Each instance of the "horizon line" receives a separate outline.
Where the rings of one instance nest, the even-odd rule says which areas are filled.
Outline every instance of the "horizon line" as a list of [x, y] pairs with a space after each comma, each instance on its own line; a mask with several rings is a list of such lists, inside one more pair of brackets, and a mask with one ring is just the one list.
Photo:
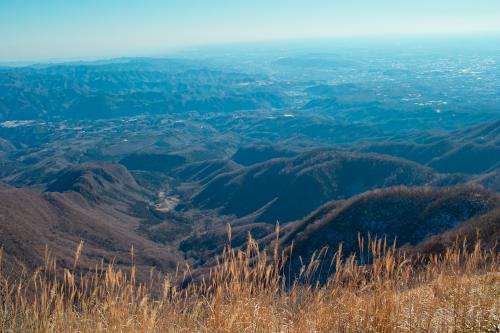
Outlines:
[[138, 59], [142, 58], [157, 59], [163, 59], [170, 58], [174, 59], [173, 55], [177, 55], [177, 58], [189, 58], [184, 54], [195, 52], [199, 52], [205, 50], [229, 47], [254, 46], [256, 45], [265, 46], [277, 47], [276, 43], [280, 44], [279, 46], [291, 45], [301, 43], [338, 41], [347, 42], [351, 41], [354, 43], [358, 42], [403, 41], [408, 42], [425, 39], [424, 42], [431, 42], [445, 38], [449, 41], [465, 38], [481, 37], [484, 38], [500, 38], [500, 31], [488, 31], [484, 32], [468, 32], [426, 33], [404, 34], [368, 35], [310, 37], [263, 39], [201, 43], [194, 44], [188, 46], [174, 47], [168, 50], [152, 52], [119, 52], [115, 54], [89, 56], [59, 57], [55, 56], [39, 57], [19, 57], [16, 59], [2, 59], [0, 55], [0, 66], [9, 68], [23, 67], [27, 67], [39, 65], [49, 65], [68, 64], [80, 62], [87, 63], [102, 61], [109, 61], [122, 59]]

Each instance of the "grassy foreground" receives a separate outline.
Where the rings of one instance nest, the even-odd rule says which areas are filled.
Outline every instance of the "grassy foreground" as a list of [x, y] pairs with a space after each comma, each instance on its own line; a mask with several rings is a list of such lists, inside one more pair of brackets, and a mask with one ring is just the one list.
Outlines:
[[[498, 332], [500, 321], [500, 288], [499, 253], [481, 250], [480, 243], [468, 251], [466, 246], [456, 245], [450, 248], [442, 255], [409, 259], [380, 240], [369, 241], [365, 247], [372, 258], [372, 265], [360, 265], [354, 256], [342, 260], [342, 248], [326, 263], [317, 258], [325, 257], [326, 249], [315, 255], [308, 266], [302, 268], [298, 277], [291, 282], [288, 277], [287, 255], [276, 248], [268, 253], [259, 249], [251, 237], [246, 249], [235, 250], [228, 247], [220, 257], [218, 266], [204, 279], [197, 279], [181, 288], [175, 281], [179, 281], [182, 275], [162, 276], [152, 273], [148, 283], [137, 283], [134, 268], [127, 272], [118, 270], [111, 265], [98, 265], [93, 273], [73, 274], [82, 247], [77, 248], [74, 268], [65, 269], [62, 278], [54, 278], [57, 269], [53, 258], [47, 256], [46, 265], [32, 274], [10, 279], [0, 275], [0, 332]], [[333, 273], [327, 284], [312, 283], [313, 277], [323, 265], [330, 265]], [[183, 274], [190, 275], [188, 267]]]

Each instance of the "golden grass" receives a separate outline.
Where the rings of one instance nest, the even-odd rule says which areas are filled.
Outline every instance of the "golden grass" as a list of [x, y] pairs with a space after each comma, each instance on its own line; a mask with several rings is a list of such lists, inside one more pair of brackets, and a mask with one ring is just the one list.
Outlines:
[[[500, 287], [499, 253], [482, 250], [479, 243], [470, 251], [465, 245], [455, 245], [439, 256], [408, 258], [380, 240], [370, 240], [367, 247], [360, 241], [372, 258], [369, 265], [360, 265], [354, 256], [343, 258], [341, 246], [333, 259], [329, 259], [333, 273], [325, 284], [316, 283], [313, 278], [320, 268], [326, 249], [316, 254], [310, 264], [300, 270], [300, 275], [292, 279], [288, 276], [287, 253], [275, 247], [268, 253], [259, 249], [256, 242], [250, 238], [246, 249], [233, 249], [228, 246], [220, 257], [218, 265], [204, 278], [193, 280], [182, 287], [176, 282], [182, 274], [162, 276], [152, 273], [148, 282], [136, 282], [134, 268], [127, 272], [115, 269], [112, 265], [98, 265], [93, 273], [75, 275], [74, 270], [83, 247], [78, 247], [72, 269], [64, 269], [62, 277], [56, 278], [58, 270], [54, 259], [47, 254], [45, 267], [12, 280], [3, 276], [0, 268], [0, 332], [498, 332], [500, 321]], [[191, 275], [188, 267], [183, 277]]]

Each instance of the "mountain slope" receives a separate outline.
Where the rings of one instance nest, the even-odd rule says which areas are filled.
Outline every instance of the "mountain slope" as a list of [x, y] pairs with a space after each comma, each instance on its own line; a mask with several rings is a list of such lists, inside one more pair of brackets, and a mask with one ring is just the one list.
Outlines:
[[130, 203], [147, 200], [147, 196], [151, 194], [137, 184], [135, 180], [130, 174], [125, 167], [117, 163], [95, 161], [68, 167], [54, 176], [54, 180], [50, 182], [47, 187], [47, 192], [77, 192], [87, 199], [96, 202], [105, 203], [126, 202]]
[[443, 253], [445, 249], [453, 245], [457, 241], [472, 244], [479, 239], [483, 248], [495, 250], [497, 253], [500, 249], [500, 207], [497, 207], [484, 214], [474, 217], [454, 227], [439, 234], [430, 237], [415, 246], [405, 248], [404, 250], [419, 254], [438, 253]]
[[137, 219], [106, 206], [96, 206], [88, 203], [80, 194], [73, 192], [40, 194], [24, 189], [0, 190], [0, 245], [8, 256], [16, 259], [31, 268], [43, 264], [45, 245], [66, 266], [70, 266], [76, 249], [81, 240], [85, 242], [80, 265], [81, 269], [91, 269], [102, 257], [106, 260], [114, 260], [117, 264], [126, 266], [131, 264], [130, 249], [134, 247], [136, 264], [140, 267], [147, 269], [154, 266], [161, 270], [171, 270], [180, 259], [172, 249], [160, 246], [138, 234], [135, 230], [139, 225]]
[[179, 166], [186, 162], [185, 158], [181, 156], [166, 154], [143, 154], [136, 154], [128, 155], [119, 162], [128, 168], [126, 169], [133, 170], [138, 170], [158, 172], [167, 172], [174, 168]]
[[367, 152], [372, 152], [405, 158], [431, 167], [440, 172], [447, 173], [460, 173], [473, 174], [496, 171], [500, 166], [500, 120], [483, 123], [475, 126], [442, 135], [423, 135], [420, 139], [419, 137], [402, 140], [392, 141], [384, 141], [375, 143], [365, 144], [355, 148], [354, 151]]
[[489, 144], [484, 144], [480, 145], [476, 144], [466, 144], [464, 145], [452, 150], [441, 156], [434, 159], [428, 163], [429, 166], [441, 171], [450, 172], [458, 172], [470, 174], [474, 174], [492, 171], [500, 167], [500, 145], [496, 146]]
[[[174, 247], [155, 243], [148, 233], [148, 218], [152, 213], [150, 205], [151, 193], [138, 185], [124, 166], [114, 162], [95, 161], [69, 167], [52, 176], [43, 194], [29, 190], [0, 186], [0, 244], [9, 258], [32, 268], [43, 264], [45, 245], [66, 267], [71, 262], [76, 248], [81, 240], [85, 243], [80, 269], [90, 269], [102, 258], [108, 261], [114, 260], [119, 266], [127, 267], [131, 265], [130, 249], [134, 246], [135, 264], [147, 271], [152, 267], [164, 271], [171, 271], [182, 259]], [[175, 223], [162, 220], [173, 234], [179, 228]]]
[[207, 184], [193, 198], [193, 205], [203, 208], [220, 209], [223, 214], [233, 214], [239, 217], [254, 214], [256, 220], [273, 223], [277, 220], [288, 221], [299, 219], [329, 200], [347, 198], [372, 189], [400, 185], [422, 185], [435, 181], [441, 177], [432, 170], [408, 161], [375, 154], [357, 154], [325, 150], [304, 153], [296, 157], [276, 159], [239, 170], [219, 175]]
[[180, 179], [185, 182], [197, 182], [204, 185], [211, 181], [214, 178], [221, 174], [235, 171], [241, 168], [238, 164], [230, 160], [210, 160], [208, 161], [196, 162], [187, 164], [176, 169], [174, 173], [176, 177]]
[[[342, 241], [346, 254], [358, 250], [358, 233], [364, 237], [368, 235], [382, 237], [386, 236], [389, 243], [396, 239], [399, 246], [407, 244], [415, 245], [427, 239], [457, 226], [466, 221], [480, 217], [486, 214], [494, 214], [487, 219], [499, 221], [500, 195], [477, 187], [455, 187], [438, 189], [427, 187], [407, 188], [406, 186], [368, 192], [336, 205], [328, 204], [301, 221], [288, 225], [284, 231], [286, 235], [281, 243], [286, 246], [294, 242], [294, 255], [307, 259], [311, 256], [314, 251], [326, 246], [337, 248], [338, 244]], [[480, 223], [474, 224], [479, 227]]]
[[254, 145], [252, 146], [247, 146], [239, 148], [234, 154], [231, 158], [234, 161], [239, 164], [246, 166], [264, 162], [271, 159], [277, 158], [292, 157], [298, 154], [292, 150], [273, 146], [259, 145]]
[[0, 157], [9, 153], [15, 150], [15, 148], [8, 140], [1, 138], [0, 139]]

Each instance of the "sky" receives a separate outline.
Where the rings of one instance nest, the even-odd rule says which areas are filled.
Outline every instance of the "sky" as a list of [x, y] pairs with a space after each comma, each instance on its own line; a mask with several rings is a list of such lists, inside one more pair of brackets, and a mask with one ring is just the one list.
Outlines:
[[158, 55], [193, 46], [241, 42], [316, 38], [402, 36], [500, 34], [500, 0], [289, 0], [92, 0], [0, 0], [0, 62], [54, 59], [78, 59], [123, 56]]

